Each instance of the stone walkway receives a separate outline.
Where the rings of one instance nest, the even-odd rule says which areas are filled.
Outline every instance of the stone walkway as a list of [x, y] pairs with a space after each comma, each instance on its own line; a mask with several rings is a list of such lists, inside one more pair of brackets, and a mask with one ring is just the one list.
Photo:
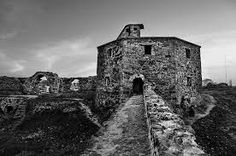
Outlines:
[[117, 112], [114, 117], [105, 124], [105, 128], [101, 132], [99, 136], [95, 137], [90, 141], [94, 143], [93, 148], [88, 149], [84, 152], [83, 156], [145, 156], [150, 155], [150, 149], [148, 135], [148, 129], [146, 121], [145, 109], [142, 95], [134, 96], [129, 99]]

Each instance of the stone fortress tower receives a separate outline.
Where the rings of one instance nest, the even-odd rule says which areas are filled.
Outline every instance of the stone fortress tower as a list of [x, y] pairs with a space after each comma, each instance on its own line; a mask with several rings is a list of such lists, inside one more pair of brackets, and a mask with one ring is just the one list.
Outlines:
[[143, 85], [146, 84], [150, 85], [155, 91], [158, 94], [170, 102], [173, 108], [177, 108], [184, 96], [190, 100], [198, 95], [198, 91], [201, 86], [202, 80], [201, 71], [200, 46], [176, 37], [140, 37], [140, 31], [145, 28], [143, 24], [129, 24], [124, 27], [117, 39], [98, 47], [97, 78], [96, 105], [104, 110], [109, 109], [120, 104], [132, 94], [139, 94], [143, 92]]

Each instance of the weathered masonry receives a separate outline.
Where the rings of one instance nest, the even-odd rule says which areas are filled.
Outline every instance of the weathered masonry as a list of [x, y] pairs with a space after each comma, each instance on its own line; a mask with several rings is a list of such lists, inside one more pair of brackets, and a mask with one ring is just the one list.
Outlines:
[[144, 28], [143, 24], [129, 24], [124, 27], [117, 39], [98, 47], [97, 79], [97, 93], [96, 98], [97, 106], [101, 108], [108, 108], [116, 106], [132, 94], [140, 94], [143, 90], [143, 84], [147, 84], [151, 85], [153, 90], [171, 103], [173, 108], [178, 109], [178, 108], [182, 100], [187, 98], [188, 100], [195, 99], [202, 82], [201, 69], [200, 46], [176, 37], [140, 37], [140, 30]]

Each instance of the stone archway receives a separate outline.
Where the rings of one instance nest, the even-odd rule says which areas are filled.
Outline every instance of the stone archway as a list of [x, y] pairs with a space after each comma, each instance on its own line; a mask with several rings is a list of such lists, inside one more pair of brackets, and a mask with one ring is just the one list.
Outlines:
[[71, 83], [70, 90], [77, 91], [79, 90], [79, 79], [74, 79]]
[[137, 95], [142, 94], [143, 94], [143, 86], [144, 82], [143, 82], [142, 78], [135, 78], [133, 81], [133, 94], [139, 94]]
[[47, 81], [47, 77], [43, 75], [39, 74], [40, 75], [37, 75], [35, 84], [36, 83], [37, 84], [43, 81]]

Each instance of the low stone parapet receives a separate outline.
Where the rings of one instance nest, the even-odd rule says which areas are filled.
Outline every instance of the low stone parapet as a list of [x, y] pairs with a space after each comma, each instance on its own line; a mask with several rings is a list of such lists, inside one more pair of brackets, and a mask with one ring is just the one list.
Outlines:
[[145, 86], [144, 93], [144, 100], [146, 111], [147, 118], [147, 122], [149, 129], [149, 136], [152, 156], [158, 156], [167, 155], [176, 156], [180, 155], [187, 156], [192, 155], [190, 156], [208, 155], [204, 153], [204, 152], [195, 141], [196, 140], [193, 129], [189, 126], [186, 126], [180, 116], [174, 113], [173, 112], [166, 101], [162, 99], [162, 97], [156, 94], [149, 86]]

